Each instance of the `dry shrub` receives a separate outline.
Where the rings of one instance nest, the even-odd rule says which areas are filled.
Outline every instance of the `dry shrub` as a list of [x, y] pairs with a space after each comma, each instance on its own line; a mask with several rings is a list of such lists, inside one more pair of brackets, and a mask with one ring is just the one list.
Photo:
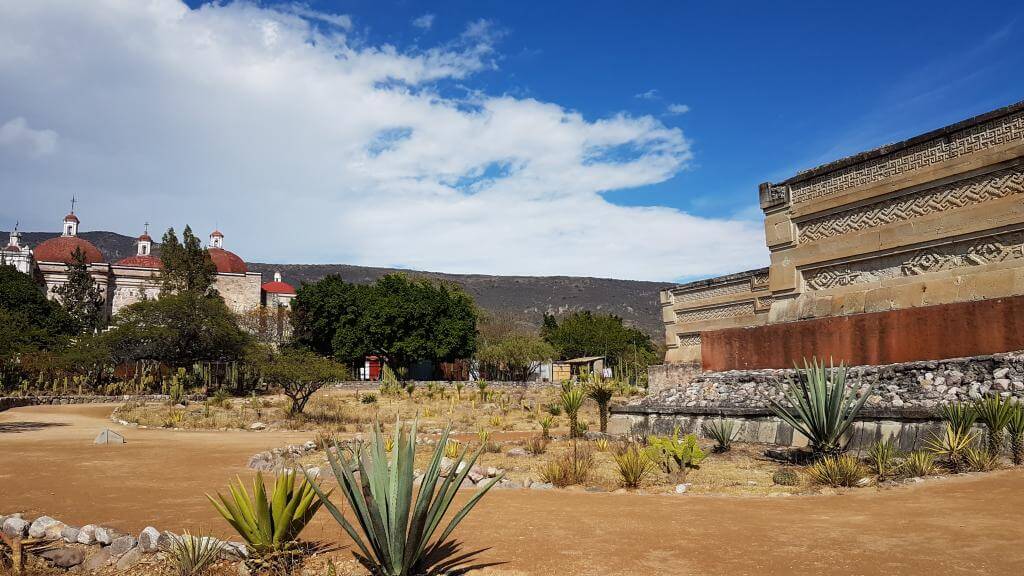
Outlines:
[[585, 483], [589, 477], [595, 463], [593, 453], [588, 447], [574, 443], [572, 447], [561, 455], [547, 462], [541, 470], [540, 475], [542, 482], [549, 483], [559, 487], [563, 487]]
[[525, 450], [530, 454], [535, 456], [544, 454], [550, 441], [542, 436], [538, 435], [539, 436], [534, 436], [527, 440], [525, 446]]

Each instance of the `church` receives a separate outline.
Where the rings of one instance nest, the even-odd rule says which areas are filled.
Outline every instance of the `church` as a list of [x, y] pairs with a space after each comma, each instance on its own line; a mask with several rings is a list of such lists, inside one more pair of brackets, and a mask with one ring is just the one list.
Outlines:
[[[33, 277], [50, 298], [56, 298], [55, 289], [67, 282], [69, 265], [73, 263], [72, 254], [79, 248], [84, 255], [88, 269], [105, 302], [104, 316], [107, 320], [121, 309], [144, 298], [158, 298], [161, 287], [160, 276], [162, 265], [161, 259], [153, 254], [153, 241], [146, 231], [136, 239], [136, 254], [112, 263], [108, 262], [103, 253], [92, 243], [78, 235], [80, 221], [73, 210], [63, 218], [62, 235], [40, 242], [34, 249], [22, 243], [21, 233], [16, 230], [10, 234], [8, 244], [3, 250], [3, 262]], [[296, 293], [294, 287], [282, 281], [280, 274], [275, 272], [275, 281], [264, 283], [260, 272], [250, 272], [244, 260], [234, 253], [224, 248], [224, 234], [215, 229], [209, 236], [207, 250], [216, 269], [215, 288], [232, 311], [241, 314], [266, 306], [274, 308], [289, 308]]]

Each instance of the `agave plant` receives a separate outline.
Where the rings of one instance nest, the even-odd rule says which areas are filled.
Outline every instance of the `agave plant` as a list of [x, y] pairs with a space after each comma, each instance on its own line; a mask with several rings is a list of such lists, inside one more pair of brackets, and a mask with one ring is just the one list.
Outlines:
[[655, 465], [650, 459], [645, 451], [636, 445], [630, 445], [613, 457], [618, 469], [621, 485], [626, 488], [637, 488], [649, 474], [655, 470]]
[[957, 432], [961, 434], [968, 434], [976, 422], [978, 415], [971, 404], [955, 402], [942, 405], [937, 412], [938, 416], [952, 427]]
[[482, 486], [451, 519], [438, 536], [437, 533], [458, 489], [477, 460], [480, 449], [467, 459], [465, 449], [454, 460], [443, 480], [441, 464], [451, 427], [447, 427], [436, 445], [415, 497], [413, 487], [417, 424], [414, 420], [409, 430], [397, 419], [393, 436], [395, 442], [390, 460], [383, 446], [383, 436], [379, 424], [375, 423], [369, 446], [359, 445], [349, 457], [336, 448], [327, 452], [328, 460], [341, 492], [353, 511], [355, 522], [351, 523], [318, 484], [311, 484], [327, 509], [356, 545], [362, 561], [376, 573], [386, 576], [406, 576], [419, 573], [434, 552], [443, 550], [452, 532], [502, 475], [495, 477]]
[[866, 478], [866, 470], [857, 458], [849, 454], [845, 455], [827, 455], [808, 467], [807, 473], [815, 483], [836, 487], [850, 487], [864, 485]]
[[252, 495], [247, 491], [240, 478], [235, 485], [229, 485], [230, 499], [217, 493], [218, 499], [206, 495], [216, 509], [247, 543], [251, 553], [247, 562], [254, 568], [288, 565], [298, 552], [297, 541], [299, 535], [320, 508], [324, 494], [314, 480], [307, 477], [298, 479], [294, 470], [277, 475], [272, 494], [268, 496], [261, 473], [257, 473], [254, 479]]
[[580, 436], [580, 430], [578, 418], [578, 414], [585, 397], [585, 392], [583, 388], [572, 386], [564, 386], [560, 396], [561, 407], [565, 412], [569, 420], [570, 434], [570, 438], [576, 438]]
[[708, 437], [716, 441], [715, 452], [726, 452], [730, 450], [732, 444], [739, 432], [736, 426], [736, 421], [727, 419], [716, 419], [707, 421], [702, 424], [702, 432]]
[[607, 433], [607, 428], [609, 404], [613, 397], [615, 390], [615, 383], [611, 381], [602, 380], [596, 377], [591, 379], [586, 388], [586, 395], [597, 403], [599, 411], [599, 428], [601, 433]]
[[895, 444], [894, 438], [890, 437], [884, 440], [880, 440], [871, 445], [868, 450], [867, 461], [881, 480], [894, 476], [898, 467], [898, 451]]
[[972, 471], [985, 472], [994, 470], [999, 467], [999, 456], [986, 448], [979, 448], [971, 446], [967, 448], [964, 453], [964, 457], [968, 469]]
[[902, 475], [909, 477], [922, 477], [930, 475], [934, 472], [934, 456], [931, 452], [921, 451], [915, 451], [908, 454], [898, 469]]
[[207, 536], [194, 536], [186, 531], [180, 536], [168, 532], [169, 540], [161, 547], [167, 555], [173, 572], [179, 576], [197, 576], [206, 573], [207, 569], [218, 559], [226, 547], [225, 543], [215, 538]]
[[950, 469], [956, 474], [967, 470], [966, 452], [974, 443], [976, 439], [975, 433], [969, 429], [955, 426], [953, 423], [947, 422], [942, 433], [934, 436], [927, 443], [928, 449], [937, 454], [947, 458]]
[[979, 420], [985, 424], [987, 429], [987, 448], [989, 453], [997, 455], [1001, 452], [1005, 441], [1005, 430], [1013, 414], [1013, 405], [1010, 401], [999, 396], [990, 396], [975, 402], [974, 408]]
[[842, 437], [851, 426], [870, 393], [871, 386], [858, 399], [856, 389], [846, 386], [846, 368], [842, 363], [838, 368], [832, 365], [827, 367], [814, 358], [811, 363], [804, 361], [804, 368], [797, 368], [797, 381], [789, 380], [789, 386], [782, 391], [786, 404], [773, 399], [769, 407], [778, 417], [808, 438], [812, 450], [816, 456], [833, 455], [843, 452]]
[[1010, 439], [1010, 443], [1012, 460], [1015, 465], [1021, 465], [1024, 461], [1024, 407], [1018, 402], [1013, 405], [1011, 416], [1007, 424], [1007, 429]]

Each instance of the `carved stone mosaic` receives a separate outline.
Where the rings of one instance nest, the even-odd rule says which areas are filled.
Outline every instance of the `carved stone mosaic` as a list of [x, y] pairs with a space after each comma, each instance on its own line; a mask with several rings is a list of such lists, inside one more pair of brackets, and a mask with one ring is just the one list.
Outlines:
[[752, 315], [754, 314], [754, 301], [746, 301], [720, 306], [692, 309], [678, 312], [678, 322], [683, 323], [721, 319]]
[[750, 291], [750, 282], [745, 280], [739, 282], [690, 291], [681, 293], [673, 292], [674, 301], [678, 303], [682, 303], [708, 299], [722, 296], [746, 293]]
[[678, 342], [680, 346], [701, 346], [701, 338], [700, 333], [691, 333], [689, 334], [682, 334], [678, 335]]
[[765, 274], [756, 275], [751, 278], [751, 290], [754, 291], [764, 290], [768, 289], [769, 285], [769, 274], [765, 273]]
[[1024, 241], [1024, 230], [1004, 234], [973, 239], [875, 258], [862, 261], [814, 269], [803, 273], [807, 288], [811, 290], [821, 290], [894, 278], [912, 276], [945, 270], [963, 268], [1012, 260], [1024, 259], [1022, 248]]
[[871, 228], [976, 204], [1017, 194], [1024, 194], [1024, 170], [1016, 167], [966, 179], [896, 198], [810, 220], [799, 225], [799, 238], [801, 242], [816, 241]]
[[791, 185], [790, 192], [791, 201], [795, 204], [835, 194], [847, 189], [876, 182], [888, 178], [933, 165], [946, 160], [986, 149], [1007, 142], [1024, 139], [1024, 112], [1017, 113], [994, 119], [950, 135], [934, 139], [899, 151], [823, 174]]

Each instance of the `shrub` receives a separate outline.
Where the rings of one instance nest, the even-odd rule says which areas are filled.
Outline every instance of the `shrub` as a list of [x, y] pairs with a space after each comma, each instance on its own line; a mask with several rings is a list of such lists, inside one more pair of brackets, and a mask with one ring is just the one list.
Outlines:
[[702, 425], [702, 430], [706, 436], [716, 441], [715, 452], [725, 452], [731, 449], [731, 445], [740, 431], [736, 427], [736, 421], [725, 419], [706, 420]]
[[997, 455], [1002, 451], [1005, 440], [1005, 430], [1010, 420], [1013, 416], [1013, 405], [1010, 401], [999, 396], [991, 396], [975, 402], [974, 409], [980, 421], [985, 424], [987, 431], [987, 443], [988, 451], [993, 455]]
[[922, 477], [930, 475], [934, 472], [934, 454], [924, 451], [915, 451], [908, 454], [899, 467], [899, 472], [903, 475], [909, 477]]
[[984, 472], [991, 471], [999, 468], [999, 456], [986, 448], [977, 448], [972, 446], [967, 448], [964, 453], [967, 469], [971, 471]]
[[871, 392], [871, 386], [858, 399], [856, 390], [846, 385], [846, 368], [842, 363], [838, 368], [818, 363], [814, 358], [811, 364], [804, 360], [804, 368], [798, 368], [796, 381], [790, 379], [782, 394], [788, 406], [776, 400], [771, 400], [770, 407], [777, 416], [809, 439], [812, 450], [816, 456], [840, 454], [845, 449], [840, 443], [843, 435], [850, 427]]
[[970, 404], [962, 403], [951, 403], [940, 406], [937, 411], [937, 414], [940, 418], [953, 427], [953, 430], [961, 434], [966, 434], [970, 433], [973, 426], [977, 419], [977, 413]]
[[892, 477], [896, 472], [898, 465], [898, 451], [896, 448], [894, 439], [892, 437], [875, 442], [868, 450], [867, 461], [874, 473], [882, 480]]
[[595, 377], [588, 384], [586, 388], [586, 395], [597, 403], [599, 412], [599, 428], [601, 433], [607, 433], [608, 410], [609, 404], [614, 395], [615, 389], [614, 382], [602, 380]]
[[[449, 458], [453, 460], [457, 458], [459, 454], [462, 450], [462, 444], [457, 440], [453, 439], [449, 439], [445, 445], [444, 451], [444, 455]], [[386, 450], [389, 452], [391, 450]]]
[[636, 488], [640, 486], [643, 481], [656, 467], [651, 461], [644, 450], [635, 445], [631, 445], [620, 453], [615, 455], [614, 459], [617, 466], [621, 485], [626, 488]]
[[228, 391], [224, 388], [220, 388], [215, 391], [215, 393], [208, 399], [207, 404], [213, 407], [225, 407], [229, 405], [230, 395]]
[[672, 436], [650, 436], [647, 440], [648, 446], [646, 450], [649, 458], [660, 466], [668, 474], [675, 479], [685, 479], [690, 468], [698, 468], [705, 455], [699, 446], [695, 434], [689, 434], [682, 437], [679, 436], [679, 426], [674, 429]]
[[169, 539], [162, 547], [168, 558], [172, 571], [179, 576], [198, 576], [206, 573], [208, 568], [216, 561], [224, 550], [226, 545], [215, 538], [207, 536], [193, 536], [186, 531], [180, 536], [168, 532]]
[[363, 404], [375, 404], [377, 401], [377, 396], [372, 393], [368, 393], [360, 396], [360, 402]]
[[540, 424], [542, 431], [542, 436], [546, 438], [550, 438], [550, 430], [556, 423], [554, 417], [549, 414], [539, 419], [538, 422]]
[[796, 486], [800, 484], [800, 477], [796, 470], [792, 468], [781, 468], [774, 473], [772, 479], [774, 484], [785, 486]]
[[532, 455], [541, 455], [545, 452], [549, 442], [548, 439], [543, 436], [533, 436], [526, 441], [525, 450]]
[[960, 423], [947, 422], [942, 433], [934, 436], [927, 442], [928, 449], [938, 455], [945, 456], [952, 472], [957, 473], [964, 472], [967, 468], [967, 463], [965, 457], [965, 452], [975, 442], [976, 436], [974, 432], [969, 429], [964, 429]]
[[830, 455], [822, 458], [807, 468], [807, 473], [815, 483], [836, 487], [851, 487], [861, 485], [865, 479], [867, 471], [857, 458], [851, 455]]
[[1018, 402], [1013, 405], [1011, 416], [1007, 424], [1007, 431], [1009, 435], [1012, 460], [1015, 465], [1021, 465], [1024, 461], [1024, 407]]
[[585, 395], [584, 390], [579, 387], [571, 386], [562, 390], [560, 397], [561, 406], [568, 418], [570, 430], [570, 438], [577, 438], [581, 435], [579, 427], [578, 414], [583, 402]]
[[542, 482], [549, 483], [559, 487], [581, 484], [586, 482], [594, 465], [593, 455], [589, 449], [574, 442], [572, 448], [558, 457], [548, 461], [541, 470], [540, 475]]
[[556, 403], [555, 403], [545, 405], [545, 410], [553, 417], [560, 416], [562, 412], [561, 405]]
[[229, 485], [230, 499], [218, 493], [218, 499], [206, 495], [216, 509], [247, 543], [251, 554], [246, 562], [250, 569], [256, 571], [267, 568], [290, 568], [299, 552], [297, 538], [319, 509], [325, 496], [314, 481], [302, 477], [297, 483], [295, 471], [277, 474], [272, 495], [268, 497], [261, 473], [257, 473], [253, 482], [253, 494], [249, 494], [239, 478], [237, 485]]
[[607, 452], [609, 449], [609, 441], [606, 437], [602, 437], [597, 439], [594, 443], [595, 448], [600, 452]]
[[350, 522], [340, 508], [334, 504], [318, 485], [312, 484], [330, 513], [355, 544], [358, 557], [375, 573], [387, 576], [400, 576], [432, 572], [426, 562], [440, 561], [439, 557], [453, 548], [447, 538], [479, 501], [504, 475], [499, 475], [485, 483], [458, 511], [437, 536], [438, 530], [452, 503], [458, 489], [479, 457], [480, 451], [466, 459], [466, 449], [454, 461], [447, 476], [441, 478], [441, 461], [452, 425], [447, 426], [437, 444], [414, 498], [413, 487], [417, 424], [414, 420], [409, 430], [397, 419], [393, 436], [396, 440], [390, 459], [383, 447], [383, 436], [379, 424], [374, 424], [369, 446], [356, 448], [352, 457], [340, 452], [328, 451], [328, 458], [332, 472], [356, 522]]
[[489, 420], [490, 425], [495, 428], [499, 429], [503, 427], [504, 421], [500, 415], [493, 415]]

